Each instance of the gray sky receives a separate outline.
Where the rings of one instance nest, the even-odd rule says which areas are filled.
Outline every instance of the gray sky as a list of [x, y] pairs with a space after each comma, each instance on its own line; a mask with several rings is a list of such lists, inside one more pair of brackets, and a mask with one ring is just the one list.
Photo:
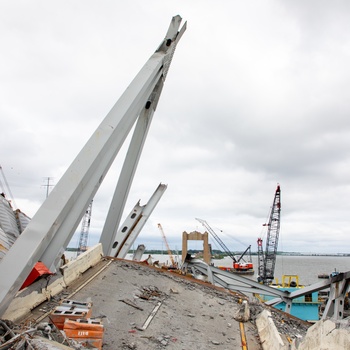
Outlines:
[[[171, 249], [181, 249], [182, 231], [205, 230], [195, 217], [206, 220], [231, 250], [243, 250], [250, 244], [255, 252], [257, 238], [266, 234], [262, 226], [267, 220], [277, 183], [281, 186], [282, 212], [279, 250], [309, 252], [350, 253], [350, 207], [350, 122], [349, 118], [350, 72], [350, 3], [346, 1], [184, 1], [90, 1], [0, 1], [0, 79], [1, 163], [18, 207], [29, 216], [33, 216], [46, 197], [45, 178], [52, 177], [52, 183], [57, 183], [80, 150], [140, 69], [162, 41], [172, 16], [179, 14], [189, 26], [178, 45], [136, 174], [125, 213], [129, 213], [138, 200], [145, 205], [160, 182], [167, 184], [168, 188], [136, 242], [143, 243], [150, 249], [165, 248], [157, 224], [161, 222]], [[94, 200], [90, 232], [90, 244], [97, 242], [112, 196], [123, 158], [118, 158]]]

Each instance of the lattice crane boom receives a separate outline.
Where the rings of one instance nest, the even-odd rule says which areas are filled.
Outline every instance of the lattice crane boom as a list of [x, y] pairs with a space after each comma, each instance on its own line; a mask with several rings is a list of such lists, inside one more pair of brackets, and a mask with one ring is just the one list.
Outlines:
[[174, 258], [172, 254], [172, 252], [170, 248], [164, 232], [162, 227], [160, 223], [158, 223], [158, 227], [162, 235], [164, 241], [167, 248], [168, 254], [169, 256], [173, 267], [177, 266], [176, 265]]
[[263, 253], [262, 246], [262, 241], [260, 237], [258, 240], [259, 268], [259, 278], [264, 284], [268, 284], [272, 282], [274, 278], [275, 265], [276, 261], [277, 250], [279, 237], [280, 227], [281, 203], [281, 191], [280, 186], [278, 183], [275, 193], [274, 199], [269, 218], [269, 222], [265, 225], [268, 227], [266, 245], [265, 253]]
[[249, 245], [246, 249], [239, 257], [237, 260], [237, 264], [238, 263], [242, 260], [244, 261], [244, 257], [249, 250], [249, 255], [251, 255], [251, 245]]
[[195, 219], [200, 222], [209, 232], [214, 238], [221, 247], [225, 252], [227, 255], [231, 257], [235, 264], [237, 261], [234, 255], [223, 242], [215, 232], [209, 225], [206, 221], [198, 218]]
[[264, 259], [263, 244], [263, 240], [260, 238], [259, 237], [257, 241], [258, 247], [258, 279], [262, 281], [262, 280], [264, 273]]

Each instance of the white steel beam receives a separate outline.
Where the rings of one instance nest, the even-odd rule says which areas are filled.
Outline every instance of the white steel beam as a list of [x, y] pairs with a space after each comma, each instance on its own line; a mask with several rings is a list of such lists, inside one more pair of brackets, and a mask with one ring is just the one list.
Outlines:
[[175, 47], [186, 27], [185, 25], [178, 33], [181, 21], [180, 16], [175, 16], [172, 20], [167, 35], [159, 47], [146, 63], [85, 145], [23, 232], [0, 263], [0, 316], [5, 312], [9, 304], [31, 271], [36, 262], [40, 260], [52, 270], [55, 270], [57, 262], [69, 243], [88, 205], [94, 196], [132, 127], [154, 92], [155, 87], [165, 78]]
[[343, 318], [344, 314], [344, 299], [350, 288], [350, 271], [338, 275], [327, 280], [316, 283], [296, 290], [292, 292], [282, 290], [265, 285], [244, 277], [230, 273], [209, 265], [198, 259], [190, 259], [185, 261], [183, 268], [192, 267], [203, 275], [207, 275], [211, 283], [217, 284], [227, 289], [240, 292], [267, 295], [273, 295], [277, 297], [264, 303], [267, 305], [276, 305], [282, 302], [286, 302], [285, 312], [290, 313], [293, 303], [293, 299], [330, 287], [330, 293], [322, 319], [329, 317], [337, 319]]
[[327, 303], [324, 311], [321, 319], [331, 318], [338, 319], [342, 319], [344, 316], [344, 312], [345, 298], [349, 290], [350, 284], [350, 270], [349, 272], [343, 273], [331, 278], [332, 283], [330, 286], [330, 290]]
[[[146, 137], [163, 88], [164, 79], [160, 79], [152, 92], [139, 117], [123, 166], [112, 200], [100, 239], [103, 249], [105, 255], [113, 256], [112, 250], [117, 240], [116, 237], [118, 228], [125, 206], [128, 195], [134, 176], [143, 147]], [[180, 16], [174, 17], [170, 25], [165, 39], [158, 49], [160, 51], [167, 50], [167, 55], [164, 64], [163, 78], [165, 78], [169, 68], [177, 43], [182, 36], [186, 28], [186, 23], [178, 33], [178, 30], [181, 20]], [[171, 44], [171, 50], [166, 49]], [[167, 38], [173, 38], [171, 40]]]
[[[209, 270], [212, 276], [214, 276], [210, 278], [217, 284], [227, 289], [242, 292], [263, 294], [270, 295], [274, 295], [282, 297], [289, 297], [289, 292], [270, 287], [253, 280], [240, 275], [231, 273], [220, 269], [216, 267], [210, 266], [198, 259], [192, 259], [190, 260], [186, 260], [183, 266], [183, 270], [186, 266], [193, 267], [197, 270], [203, 275], [207, 275]], [[223, 276], [225, 279], [224, 281]]]
[[138, 202], [133, 211], [132, 211], [118, 231], [116, 236], [116, 240], [113, 245], [110, 255], [116, 257], [124, 259], [138, 235], [159, 201], [162, 196], [167, 188], [166, 184], [159, 184], [159, 185], [145, 206], [140, 206]]
[[136, 170], [143, 147], [152, 119], [157, 103], [157, 99], [159, 98], [163, 85], [162, 79], [161, 79], [155, 88], [151, 97], [147, 102], [145, 107], [141, 113], [138, 119], [120, 175], [104, 225], [100, 239], [100, 243], [102, 244], [104, 255], [112, 255], [112, 248], [116, 240], [117, 230], [124, 210], [128, 195]]

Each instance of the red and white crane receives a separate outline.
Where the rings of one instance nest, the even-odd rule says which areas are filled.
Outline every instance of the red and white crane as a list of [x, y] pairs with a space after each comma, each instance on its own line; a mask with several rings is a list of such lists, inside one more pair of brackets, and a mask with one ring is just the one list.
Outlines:
[[251, 246], [247, 246], [249, 247], [239, 256], [241, 257], [236, 258], [234, 253], [229, 250], [228, 248], [216, 233], [209, 225], [206, 221], [198, 218], [195, 219], [200, 222], [209, 232], [227, 255], [233, 260], [233, 270], [236, 272], [243, 272], [252, 271], [253, 267], [253, 263], [251, 261], [247, 262], [243, 258], [245, 254], [249, 251]]

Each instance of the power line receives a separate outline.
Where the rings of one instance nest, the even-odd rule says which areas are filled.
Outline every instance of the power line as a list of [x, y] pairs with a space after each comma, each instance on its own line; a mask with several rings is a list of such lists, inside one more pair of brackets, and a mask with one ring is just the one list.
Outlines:
[[48, 182], [44, 185], [41, 186], [46, 187], [46, 198], [48, 197], [49, 193], [49, 189], [50, 187], [54, 187], [55, 186], [50, 184], [50, 180], [54, 179], [51, 177], [45, 177], [47, 178], [43, 178]]

